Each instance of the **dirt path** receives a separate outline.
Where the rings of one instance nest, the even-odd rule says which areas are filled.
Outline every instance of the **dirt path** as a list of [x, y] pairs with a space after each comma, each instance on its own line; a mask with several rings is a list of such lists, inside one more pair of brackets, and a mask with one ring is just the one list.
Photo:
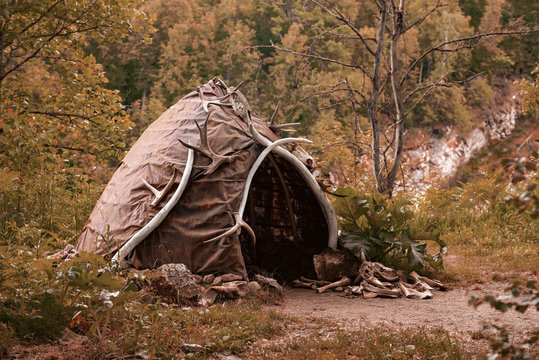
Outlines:
[[284, 305], [277, 308], [285, 313], [302, 318], [314, 317], [336, 321], [344, 329], [351, 330], [359, 328], [380, 325], [392, 328], [425, 326], [426, 327], [442, 327], [465, 342], [472, 342], [472, 335], [482, 328], [483, 324], [488, 323], [505, 324], [513, 335], [517, 333], [519, 337], [539, 328], [539, 312], [534, 309], [530, 309], [523, 314], [512, 310], [502, 313], [493, 309], [488, 305], [482, 305], [476, 309], [467, 304], [471, 296], [477, 297], [487, 294], [502, 294], [505, 287], [500, 284], [475, 285], [472, 289], [457, 289], [443, 292], [435, 291], [433, 299], [425, 300], [415, 300], [403, 298], [395, 299], [374, 298], [376, 299], [346, 298], [340, 293], [330, 293], [318, 294], [313, 291], [302, 289], [288, 289], [286, 293], [286, 301]]

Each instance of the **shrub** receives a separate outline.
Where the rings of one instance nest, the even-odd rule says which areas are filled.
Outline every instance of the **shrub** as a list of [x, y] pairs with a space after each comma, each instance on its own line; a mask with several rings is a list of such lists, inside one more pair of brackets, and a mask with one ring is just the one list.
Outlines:
[[[388, 200], [378, 193], [367, 194], [356, 191], [350, 188], [341, 188], [336, 191], [337, 198], [335, 199], [334, 204], [342, 233], [340, 238], [342, 245], [350, 249], [356, 254], [363, 252], [368, 260], [381, 262], [393, 267], [410, 270], [441, 270], [443, 266], [442, 254], [446, 251], [446, 244], [440, 237], [440, 233], [436, 231], [424, 231], [420, 228], [411, 225], [416, 213], [411, 209], [412, 202], [402, 197]], [[432, 241], [438, 244], [440, 249], [436, 254], [432, 255], [427, 252], [427, 241]]]
[[81, 314], [91, 322], [90, 332], [98, 334], [107, 326], [111, 308], [135, 297], [134, 286], [122, 277], [109, 271], [100, 271], [105, 265], [103, 258], [97, 255], [84, 253], [81, 257], [69, 260], [57, 265], [50, 259], [36, 257], [34, 252], [29, 248], [21, 246], [14, 248], [0, 247], [0, 322], [6, 324], [14, 330], [18, 338], [31, 341], [39, 341], [58, 337], [73, 318]]

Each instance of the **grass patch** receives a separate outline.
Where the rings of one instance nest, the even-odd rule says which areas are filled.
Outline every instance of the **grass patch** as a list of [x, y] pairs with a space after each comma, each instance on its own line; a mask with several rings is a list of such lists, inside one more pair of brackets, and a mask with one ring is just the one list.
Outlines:
[[[493, 272], [502, 269], [507, 273], [526, 273], [537, 274], [539, 269], [539, 218], [536, 217], [532, 208], [516, 207], [506, 199], [520, 196], [527, 183], [515, 185], [492, 177], [479, 180], [450, 189], [430, 189], [419, 202], [415, 226], [438, 230], [448, 245], [447, 260], [443, 277], [469, 282], [479, 282], [495, 280], [491, 278]], [[505, 273], [501, 278], [509, 276]]]
[[[207, 309], [193, 308], [182, 308], [159, 303], [150, 305], [137, 303], [128, 304], [118, 317], [110, 322], [108, 330], [83, 345], [74, 344], [64, 345], [55, 344], [32, 347], [32, 354], [60, 353], [76, 346], [81, 358], [103, 359], [108, 358], [130, 358], [134, 357], [168, 359], [181, 358], [203, 359], [214, 358], [218, 354], [234, 354], [242, 358], [277, 359], [347, 359], [351, 358], [374, 359], [467, 359], [471, 357], [445, 329], [412, 328], [401, 330], [390, 330], [380, 327], [359, 329], [351, 331], [340, 328], [340, 325], [328, 320], [292, 318], [274, 311], [265, 310], [260, 303], [253, 302], [220, 304]], [[29, 348], [21, 347], [23, 352]]]
[[[273, 311], [263, 310], [259, 303], [249, 302], [243, 304], [233, 303], [222, 304], [207, 309], [195, 308], [181, 308], [164, 304], [157, 304], [151, 305], [143, 304], [129, 305], [126, 309], [125, 316], [111, 323], [111, 330], [96, 349], [99, 354], [92, 354], [93, 357], [116, 357], [128, 355], [144, 354], [152, 358], [169, 359], [186, 357], [195, 358], [206, 358], [213, 353], [229, 352], [234, 353], [241, 353], [259, 338], [270, 338], [284, 332], [290, 320], [287, 316], [279, 314]], [[183, 346], [188, 344], [196, 346]]]
[[451, 337], [443, 328], [430, 329], [418, 328], [399, 330], [390, 330], [380, 327], [350, 331], [335, 328], [326, 324], [315, 328], [299, 330], [287, 340], [255, 347], [249, 354], [252, 358], [277, 359], [285, 357], [289, 359], [348, 359], [352, 358], [371, 359], [467, 359], [473, 357], [461, 348], [456, 340]]

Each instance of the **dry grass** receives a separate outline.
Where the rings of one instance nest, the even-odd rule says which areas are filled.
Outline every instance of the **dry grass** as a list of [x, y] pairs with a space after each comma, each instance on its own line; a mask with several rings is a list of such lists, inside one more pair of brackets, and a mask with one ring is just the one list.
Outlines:
[[9, 350], [9, 357], [26, 358], [39, 358], [55, 356], [66, 356], [70, 358], [91, 358], [96, 359], [125, 358], [171, 359], [175, 358], [214, 359], [223, 354], [230, 354], [249, 359], [394, 359], [469, 359], [473, 356], [465, 350], [442, 328], [432, 329], [418, 328], [402, 330], [389, 330], [381, 327], [371, 328], [367, 327], [352, 331], [341, 329], [337, 324], [327, 320], [291, 318], [272, 311], [263, 310], [258, 303], [249, 303], [217, 305], [209, 309], [184, 309], [159, 305], [152, 306], [136, 305], [130, 309], [131, 317], [116, 321], [105, 339], [94, 338], [84, 344], [55, 342], [50, 344], [27, 347], [18, 345]]

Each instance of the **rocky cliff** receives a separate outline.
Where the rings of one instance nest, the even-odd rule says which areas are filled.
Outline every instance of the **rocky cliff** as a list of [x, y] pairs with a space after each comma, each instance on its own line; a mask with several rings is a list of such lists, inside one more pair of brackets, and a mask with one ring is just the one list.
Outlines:
[[444, 185], [455, 176], [458, 169], [483, 150], [491, 141], [504, 139], [509, 136], [515, 127], [519, 111], [519, 104], [515, 95], [510, 95], [508, 101], [494, 106], [485, 114], [483, 119], [478, 126], [467, 132], [463, 132], [451, 126], [433, 129], [410, 129], [405, 135], [406, 141], [403, 159], [404, 181], [400, 180], [396, 187], [397, 190], [419, 191], [431, 185]]

